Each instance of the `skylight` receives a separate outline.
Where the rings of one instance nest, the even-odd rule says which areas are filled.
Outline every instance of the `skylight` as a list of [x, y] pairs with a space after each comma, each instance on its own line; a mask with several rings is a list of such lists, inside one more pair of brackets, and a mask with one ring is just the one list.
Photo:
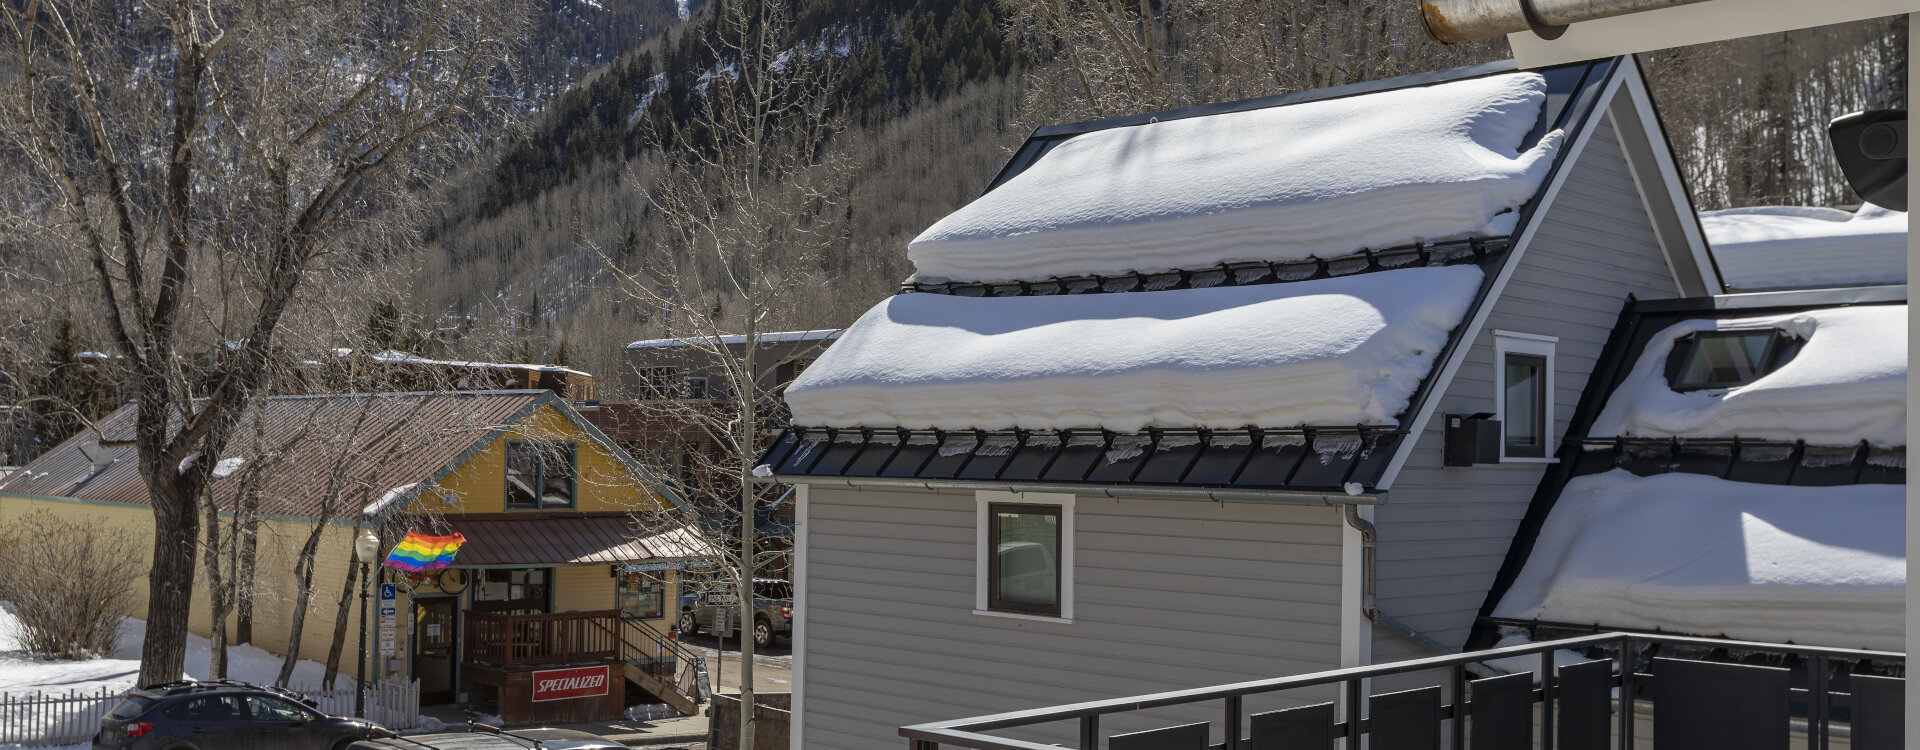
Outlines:
[[1801, 348], [1802, 341], [1777, 329], [1701, 332], [1676, 342], [1674, 356], [1669, 357], [1668, 381], [1675, 391], [1686, 391], [1737, 387], [1749, 384], [1792, 360]]

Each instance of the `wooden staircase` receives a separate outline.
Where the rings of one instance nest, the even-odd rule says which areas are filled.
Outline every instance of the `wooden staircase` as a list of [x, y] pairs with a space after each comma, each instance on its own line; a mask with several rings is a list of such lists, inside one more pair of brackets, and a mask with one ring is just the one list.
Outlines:
[[691, 715], [697, 713], [702, 699], [698, 685], [706, 683], [704, 659], [671, 637], [662, 634], [643, 622], [623, 620], [620, 627], [621, 654], [626, 678], [640, 688], [683, 714]]

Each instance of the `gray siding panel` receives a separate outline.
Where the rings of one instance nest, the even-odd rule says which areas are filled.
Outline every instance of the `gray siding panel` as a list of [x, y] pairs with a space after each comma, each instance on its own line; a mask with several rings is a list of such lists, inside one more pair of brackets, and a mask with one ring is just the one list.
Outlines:
[[[1467, 356], [1438, 406], [1441, 413], [1493, 412], [1493, 329], [1559, 337], [1556, 347], [1555, 437], [1562, 435], [1628, 294], [1644, 299], [1674, 297], [1677, 289], [1610, 121], [1602, 119], [1571, 171]], [[1376, 600], [1381, 610], [1450, 647], [1461, 648], [1545, 468], [1537, 463], [1450, 469], [1440, 466], [1444, 419], [1431, 420], [1392, 487], [1389, 502], [1374, 511], [1379, 534]], [[1381, 662], [1424, 655], [1418, 646], [1376, 627], [1372, 660]]]
[[[976, 498], [970, 493], [861, 491], [812, 487], [808, 496], [805, 668], [804, 740], [809, 748], [852, 750], [903, 747], [896, 728], [918, 722], [1331, 669], [1338, 666], [1341, 522], [1337, 508], [1081, 497], [1075, 500], [1075, 621], [1070, 624], [974, 615]], [[1194, 709], [1157, 711], [1102, 724], [1109, 733], [1218, 718], [1217, 704]], [[1063, 725], [1025, 738], [1070, 742], [1075, 728]], [[1270, 699], [1249, 704], [1265, 708], [1293, 704]], [[1296, 696], [1296, 701], [1329, 699], [1329, 694]]]

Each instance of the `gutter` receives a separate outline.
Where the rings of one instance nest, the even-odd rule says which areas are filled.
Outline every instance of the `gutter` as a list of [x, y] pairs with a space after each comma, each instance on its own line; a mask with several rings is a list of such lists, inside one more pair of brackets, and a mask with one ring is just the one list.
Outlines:
[[802, 475], [773, 475], [756, 479], [761, 483], [803, 484], [836, 488], [989, 491], [1048, 493], [1066, 493], [1079, 496], [1122, 497], [1223, 502], [1248, 502], [1318, 506], [1347, 506], [1351, 515], [1355, 505], [1378, 505], [1386, 502], [1386, 492], [1351, 495], [1341, 492], [1326, 492], [1287, 490], [1064, 483], [1012, 483], [987, 480], [949, 480], [884, 477], [830, 478]]
[[[1375, 597], [1377, 526], [1360, 516], [1357, 505], [1346, 505], [1343, 514], [1346, 524], [1360, 532], [1362, 539], [1362, 614], [1369, 622], [1378, 625], [1439, 655], [1453, 655], [1458, 653], [1407, 624], [1378, 610]], [[1465, 665], [1482, 677], [1503, 675], [1505, 671], [1480, 663]]]

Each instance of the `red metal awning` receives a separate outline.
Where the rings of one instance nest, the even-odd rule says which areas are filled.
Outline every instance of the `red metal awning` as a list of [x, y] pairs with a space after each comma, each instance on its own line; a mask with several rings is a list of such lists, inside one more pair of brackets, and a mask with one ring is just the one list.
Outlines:
[[434, 526], [444, 525], [468, 539], [457, 554], [455, 566], [559, 565], [614, 564], [649, 560], [704, 557], [702, 544], [694, 534], [684, 528], [646, 533], [625, 513], [526, 513], [445, 515]]

